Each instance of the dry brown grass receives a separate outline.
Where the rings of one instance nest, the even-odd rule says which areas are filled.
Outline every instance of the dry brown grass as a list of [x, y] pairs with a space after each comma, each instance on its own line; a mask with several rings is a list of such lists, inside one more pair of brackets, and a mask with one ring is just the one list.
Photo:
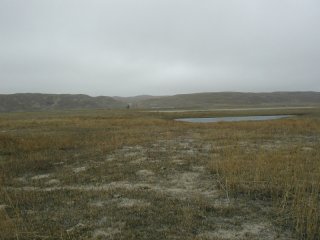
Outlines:
[[[164, 186], [152, 189], [138, 187], [133, 189], [105, 189], [101, 191], [89, 191], [79, 188], [60, 188], [50, 191], [33, 191], [32, 188], [46, 189], [52, 187], [41, 180], [32, 177], [50, 174], [60, 181], [62, 186], [92, 186], [114, 182], [129, 181], [136, 182], [144, 179], [135, 173], [142, 169], [148, 169], [157, 174], [158, 180], [151, 176], [149, 185], [158, 183], [160, 178], [164, 183], [174, 176], [185, 176], [195, 164], [203, 164], [212, 172], [204, 177], [206, 182], [212, 181], [212, 185], [218, 184], [228, 194], [226, 198], [250, 199], [274, 203], [276, 210], [270, 217], [278, 215], [275, 221], [285, 229], [295, 229], [299, 239], [319, 239], [320, 225], [320, 184], [320, 122], [316, 111], [306, 110], [309, 115], [293, 119], [259, 122], [220, 123], [214, 124], [194, 124], [175, 122], [170, 119], [177, 117], [205, 116], [209, 113], [146, 113], [135, 111], [92, 111], [0, 114], [0, 204], [7, 206], [0, 208], [0, 239], [91, 239], [90, 231], [97, 235], [105, 234], [90, 223], [107, 215], [112, 219], [111, 223], [104, 223], [116, 239], [200, 239], [207, 238], [198, 233], [202, 230], [221, 228], [222, 224], [213, 219], [218, 216], [222, 218], [231, 218], [232, 226], [241, 225], [241, 220], [233, 220], [248, 215], [248, 210], [242, 210], [231, 205], [219, 207], [199, 196], [176, 199], [163, 190]], [[135, 202], [151, 203], [148, 209], [140, 205], [133, 208], [120, 208], [112, 205], [116, 196], [124, 196], [123, 199], [139, 199]], [[181, 135], [194, 142], [193, 149], [172, 147], [173, 143], [179, 146]], [[112, 204], [106, 204], [104, 209], [93, 208], [88, 200], [99, 203], [102, 199], [108, 199]], [[9, 188], [21, 188], [26, 186], [32, 190], [16, 191]], [[276, 110], [277, 113], [301, 113], [300, 109], [287, 112]], [[203, 146], [212, 145], [212, 149], [203, 153]], [[117, 157], [116, 161], [109, 161], [106, 156]], [[165, 141], [164, 145], [152, 145], [160, 141]], [[138, 157], [133, 154], [139, 154], [140, 148], [144, 156]], [[86, 222], [85, 226], [79, 225], [79, 220]], [[210, 116], [220, 115], [223, 113], [210, 113]], [[122, 225], [122, 219], [126, 220], [127, 226]], [[112, 156], [117, 150], [121, 151], [118, 155]], [[139, 146], [136, 150], [129, 150], [134, 146]], [[76, 175], [73, 169], [81, 169]], [[128, 162], [121, 162], [124, 157]], [[147, 159], [140, 163], [142, 157]], [[182, 160], [183, 165], [177, 165]], [[249, 114], [241, 111], [242, 115]]]
[[[125, 168], [115, 172], [115, 167], [103, 169], [97, 168], [90, 176], [82, 175], [71, 177], [68, 171], [60, 173], [64, 166], [73, 166], [79, 164], [84, 164], [90, 161], [103, 161], [106, 155], [117, 149], [127, 146], [144, 145], [162, 139], [168, 139], [184, 131], [183, 128], [177, 128], [175, 123], [150, 116], [142, 116], [138, 113], [128, 111], [124, 112], [110, 111], [85, 111], [71, 113], [67, 112], [57, 113], [35, 113], [27, 114], [21, 113], [5, 114], [0, 117], [0, 203], [4, 206], [0, 211], [0, 239], [45, 239], [50, 238], [79, 239], [83, 232], [66, 233], [65, 227], [69, 225], [79, 217], [77, 210], [63, 212], [66, 207], [64, 202], [71, 198], [67, 190], [59, 194], [30, 192], [7, 192], [7, 186], [18, 187], [24, 184], [23, 179], [47, 173], [59, 175], [66, 183], [71, 182], [79, 183], [109, 172], [111, 179], [120, 179], [126, 177], [125, 173], [130, 171], [130, 167], [126, 170]], [[57, 209], [62, 212], [58, 214], [61, 219], [72, 218], [71, 223], [55, 223], [55, 216], [46, 215], [46, 208]], [[72, 194], [71, 199], [77, 200], [81, 199], [85, 203], [91, 196], [85, 195], [82, 199], [82, 192]], [[33, 181], [36, 187], [39, 182]]]
[[[255, 199], [261, 199], [272, 200], [277, 206], [281, 222], [284, 226], [288, 225], [294, 228], [300, 239], [319, 239], [320, 227], [320, 163], [319, 159], [320, 153], [320, 121], [317, 119], [300, 119], [298, 120], [286, 120], [267, 122], [262, 122], [253, 124], [241, 123], [230, 126], [226, 130], [224, 135], [232, 145], [222, 148], [217, 151], [219, 157], [214, 157], [210, 165], [211, 170], [216, 173], [221, 177], [225, 187], [229, 192], [235, 196], [244, 194]], [[216, 140], [221, 140], [212, 136]]]

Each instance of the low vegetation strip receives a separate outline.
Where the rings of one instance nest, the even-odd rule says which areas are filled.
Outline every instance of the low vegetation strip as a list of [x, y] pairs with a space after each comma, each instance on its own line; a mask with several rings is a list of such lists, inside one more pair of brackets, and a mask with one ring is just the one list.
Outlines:
[[[289, 119], [255, 122], [219, 123], [202, 124], [177, 122], [172, 119], [183, 117], [204, 117], [221, 116], [221, 113], [144, 113], [130, 110], [124, 111], [92, 111], [33, 113], [28, 114], [16, 113], [0, 114], [0, 239], [319, 239], [320, 173], [319, 151], [320, 139], [320, 124], [318, 109], [308, 109]], [[287, 110], [284, 114], [297, 114], [297, 110]], [[268, 110], [270, 115], [281, 110]]]

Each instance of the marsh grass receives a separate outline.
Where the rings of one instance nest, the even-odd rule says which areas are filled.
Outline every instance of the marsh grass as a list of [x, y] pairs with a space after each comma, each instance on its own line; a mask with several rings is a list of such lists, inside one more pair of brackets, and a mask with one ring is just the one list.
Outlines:
[[[87, 191], [83, 189], [55, 189], [48, 191], [34, 191], [33, 188], [51, 188], [40, 178], [49, 174], [60, 180], [62, 186], [81, 186], [86, 184], [91, 186], [118, 181], [139, 181], [144, 179], [136, 175], [137, 170], [148, 168], [164, 181], [170, 176], [190, 171], [192, 165], [202, 163], [212, 172], [206, 179], [219, 187], [227, 194], [226, 198], [248, 199], [274, 203], [275, 209], [272, 216], [279, 215], [273, 220], [282, 225], [283, 229], [294, 229], [300, 239], [319, 239], [320, 225], [319, 207], [320, 177], [320, 131], [319, 112], [308, 110], [241, 112], [242, 115], [281, 114], [296, 114], [296, 118], [261, 122], [252, 122], [197, 124], [175, 122], [171, 119], [182, 117], [202, 117], [240, 114], [215, 112], [205, 113], [147, 113], [140, 111], [80, 111], [0, 114], [0, 206], [0, 239], [92, 239], [92, 231], [99, 238], [130, 239], [206, 239], [197, 234], [209, 229], [214, 230], [221, 227], [225, 222], [217, 222], [214, 217], [237, 219], [248, 214], [248, 210], [240, 209], [228, 203], [222, 208], [199, 196], [177, 199], [163, 192], [157, 192], [151, 189], [107, 189], [100, 191]], [[120, 208], [115, 204], [120, 195], [122, 199], [135, 199], [151, 203], [148, 209], [139, 204], [133, 208]], [[181, 136], [190, 138], [196, 148], [183, 147], [176, 149], [172, 143], [179, 145]], [[131, 165], [130, 161], [140, 157], [130, 157], [130, 154], [140, 154], [140, 147], [146, 162]], [[182, 152], [184, 163], [177, 168], [176, 163], [167, 161], [173, 154], [179, 157]], [[111, 162], [107, 157], [117, 151], [121, 152]], [[114, 235], [110, 235], [97, 229], [100, 225]], [[10, 190], [10, 188], [22, 188], [26, 186], [30, 188], [23, 191]], [[230, 220], [234, 226], [241, 225], [241, 220]], [[96, 202], [105, 208], [93, 207], [89, 204]], [[211, 149], [203, 152], [203, 146], [209, 144]], [[158, 183], [159, 179], [151, 178], [150, 182]], [[160, 141], [164, 142], [163, 146], [153, 144]], [[140, 146], [134, 153], [132, 147]], [[121, 223], [125, 218], [126, 226]], [[80, 169], [76, 175], [74, 169]], [[125, 157], [129, 162], [122, 162]], [[102, 198], [105, 202], [99, 203]]]
[[[299, 238], [304, 239], [319, 239], [320, 227], [320, 163], [319, 159], [320, 153], [320, 123], [318, 119], [294, 119], [290, 120], [283, 120], [250, 124], [250, 126], [245, 123], [235, 124], [224, 130], [230, 134], [223, 134], [232, 145], [218, 150], [210, 165], [211, 170], [220, 176], [224, 184], [224, 188], [228, 189], [229, 193], [236, 197], [244, 195], [253, 199], [260, 199], [274, 202], [279, 214], [277, 220], [285, 227], [289, 226], [295, 230]], [[212, 136], [210, 137], [216, 141], [222, 140]], [[207, 133], [207, 138], [213, 133]]]
[[[44, 239], [48, 238], [65, 239], [79, 239], [85, 229], [66, 234], [66, 228], [72, 228], [77, 222], [80, 215], [79, 207], [87, 202], [90, 197], [87, 193], [62, 191], [54, 192], [35, 192], [31, 191], [11, 192], [6, 190], [7, 186], [16, 187], [24, 186], [25, 179], [29, 179], [33, 176], [50, 173], [60, 176], [64, 183], [87, 183], [93, 179], [100, 179], [102, 174], [106, 175], [111, 180], [120, 180], [127, 177], [131, 174], [130, 167], [112, 166], [106, 165], [104, 170], [98, 167], [91, 168], [89, 174], [80, 174], [74, 177], [71, 170], [64, 170], [63, 165], [71, 166], [104, 160], [106, 155], [117, 149], [127, 146], [144, 145], [162, 139], [168, 139], [183, 132], [184, 128], [177, 128], [174, 122], [148, 116], [143, 116], [134, 112], [101, 111], [81, 112], [71, 113], [67, 112], [57, 113], [37, 113], [25, 114], [21, 113], [5, 114], [0, 117], [0, 206], [0, 239]], [[79, 206], [70, 208], [67, 204], [75, 200]], [[32, 186], [42, 186], [41, 182], [33, 179]], [[82, 212], [81, 217], [85, 219], [86, 212]], [[88, 217], [94, 217], [94, 213], [88, 213]], [[63, 219], [69, 219], [70, 222], [63, 222]], [[57, 216], [51, 214], [56, 210]], [[85, 205], [82, 209], [88, 209]]]

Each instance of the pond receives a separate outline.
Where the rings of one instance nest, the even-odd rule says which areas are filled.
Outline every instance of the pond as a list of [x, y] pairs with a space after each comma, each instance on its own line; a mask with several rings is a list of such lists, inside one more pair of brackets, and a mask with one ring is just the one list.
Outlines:
[[196, 123], [205, 123], [224, 122], [229, 122], [248, 121], [259, 121], [272, 120], [285, 118], [293, 116], [294, 115], [269, 115], [267, 116], [251, 116], [231, 117], [224, 117], [204, 118], [186, 118], [174, 119], [177, 121], [187, 122]]

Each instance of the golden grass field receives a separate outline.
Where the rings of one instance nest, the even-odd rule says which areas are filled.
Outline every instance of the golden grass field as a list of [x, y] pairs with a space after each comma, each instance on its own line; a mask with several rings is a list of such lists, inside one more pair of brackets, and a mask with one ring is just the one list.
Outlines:
[[[311, 239], [320, 239], [320, 109], [263, 110], [234, 112], [172, 112], [162, 113], [133, 110], [119, 111], [99, 110], [55, 112], [17, 113], [0, 114], [0, 239]], [[295, 114], [293, 118], [256, 122], [212, 123], [202, 124], [175, 122], [174, 118], [243, 115], [258, 115], [262, 114]]]

